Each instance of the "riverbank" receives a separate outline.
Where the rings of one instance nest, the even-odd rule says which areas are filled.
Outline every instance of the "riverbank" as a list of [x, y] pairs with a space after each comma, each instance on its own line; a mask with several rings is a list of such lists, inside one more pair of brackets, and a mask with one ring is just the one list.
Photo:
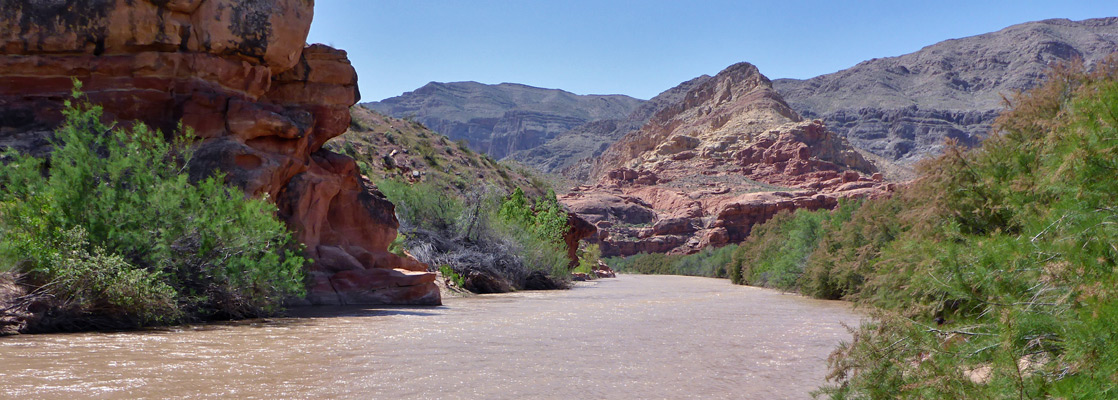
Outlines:
[[0, 391], [10, 395], [120, 397], [357, 398], [808, 398], [808, 392], [824, 383], [827, 356], [840, 341], [851, 339], [843, 324], [857, 325], [861, 318], [848, 303], [808, 299], [771, 290], [731, 285], [727, 280], [670, 276], [621, 276], [617, 278], [577, 283], [571, 291], [533, 291], [445, 298], [441, 307], [314, 308], [318, 315], [184, 326], [138, 332], [26, 335], [0, 339], [0, 351], [8, 361], [0, 365]]

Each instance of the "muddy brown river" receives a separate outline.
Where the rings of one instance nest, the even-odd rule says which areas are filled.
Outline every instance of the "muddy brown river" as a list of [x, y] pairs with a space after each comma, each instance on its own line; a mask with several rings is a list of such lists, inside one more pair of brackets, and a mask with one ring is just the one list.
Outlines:
[[770, 290], [732, 285], [726, 280], [670, 276], [622, 276], [583, 284], [569, 291], [533, 292], [445, 299], [445, 306], [432, 308], [398, 308], [300, 309], [301, 317], [179, 327], [144, 332], [31, 335], [0, 338], [0, 398], [45, 399], [118, 398], [265, 398], [318, 399], [461, 398], [628, 399], [681, 398], [800, 399], [824, 382], [827, 356], [839, 342], [851, 336], [842, 324], [856, 325], [860, 318], [846, 303], [814, 300]]

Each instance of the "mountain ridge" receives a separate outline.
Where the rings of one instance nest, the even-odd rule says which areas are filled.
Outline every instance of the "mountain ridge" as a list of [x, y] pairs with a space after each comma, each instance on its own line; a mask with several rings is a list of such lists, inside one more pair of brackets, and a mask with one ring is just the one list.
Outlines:
[[644, 101], [623, 95], [579, 95], [558, 89], [548, 89], [513, 83], [491, 85], [470, 81], [444, 83], [431, 82], [416, 90], [378, 102], [362, 103], [366, 107], [397, 118], [413, 118], [435, 131], [456, 140], [463, 139], [468, 141], [472, 149], [500, 159], [515, 151], [534, 148], [564, 132], [593, 121], [608, 119], [623, 119]]
[[976, 146], [987, 136], [993, 120], [1003, 108], [1003, 99], [1018, 91], [1030, 89], [1038, 84], [1051, 64], [1080, 58], [1089, 65], [1118, 50], [1118, 17], [1078, 20], [1050, 19], [1013, 25], [994, 32], [942, 41], [900, 56], [873, 58], [846, 69], [808, 79], [776, 79], [773, 86], [796, 111], [807, 118], [820, 118], [834, 131], [849, 138], [854, 145], [881, 156], [907, 164], [942, 152], [944, 140], [949, 138], [968, 146]]

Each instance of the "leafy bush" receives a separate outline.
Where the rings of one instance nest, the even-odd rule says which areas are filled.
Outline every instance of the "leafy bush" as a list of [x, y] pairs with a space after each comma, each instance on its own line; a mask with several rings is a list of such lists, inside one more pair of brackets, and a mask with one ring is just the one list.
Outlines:
[[855, 300], [862, 290], [867, 278], [876, 275], [871, 265], [880, 255], [883, 248], [889, 245], [910, 227], [900, 221], [899, 215], [907, 197], [906, 193], [898, 193], [891, 198], [864, 202], [848, 216], [841, 218], [834, 218], [832, 222], [843, 222], [839, 225], [825, 232], [819, 244], [809, 256], [800, 281], [800, 292], [818, 298]]
[[455, 224], [464, 207], [460, 200], [450, 195], [448, 191], [427, 183], [412, 184], [395, 180], [384, 180], [377, 183], [378, 189], [391, 201], [395, 204], [397, 213], [402, 221], [417, 227], [436, 230], [444, 230], [452, 228]]
[[487, 187], [479, 187], [460, 197], [450, 197], [451, 190], [425, 182], [413, 184], [389, 180], [378, 182], [379, 189], [396, 205], [401, 223], [401, 231], [409, 234], [406, 245], [416, 257], [430, 265], [450, 265], [457, 273], [465, 275], [468, 271], [480, 268], [489, 274], [501, 276], [515, 287], [524, 288], [530, 272], [539, 271], [550, 275], [553, 280], [563, 281], [568, 280], [566, 251], [562, 236], [566, 229], [566, 215], [552, 192], [534, 203], [519, 188], [506, 198], [495, 194], [495, 190]]
[[571, 272], [584, 273], [593, 276], [593, 271], [596, 269], [601, 258], [600, 246], [597, 244], [584, 244], [578, 249], [579, 261], [578, 266]]
[[567, 230], [567, 214], [559, 204], [554, 191], [548, 191], [546, 195], [536, 200], [534, 205], [530, 204], [524, 193], [518, 186], [509, 197], [502, 202], [497, 213], [498, 220], [502, 222], [501, 229], [504, 234], [515, 238], [521, 246], [519, 252], [521, 256], [532, 270], [538, 270], [564, 280], [568, 278], [566, 249], [563, 237]]
[[815, 251], [825, 234], [838, 228], [851, 217], [858, 202], [844, 201], [833, 211], [829, 210], [781, 212], [766, 222], [753, 227], [749, 237], [734, 253], [734, 257], [730, 270], [730, 277], [735, 283], [777, 288], [784, 290], [799, 290], [809, 256]]
[[[861, 286], [840, 284], [831, 293], [842, 292], [876, 308], [874, 322], [858, 328], [854, 341], [843, 345], [831, 358], [832, 376], [840, 382], [822, 392], [836, 398], [1114, 398], [1118, 393], [1114, 378], [1118, 373], [1118, 333], [1113, 328], [1118, 322], [1118, 207], [1118, 88], [1118, 63], [1108, 60], [1089, 73], [1080, 66], [1056, 68], [1045, 85], [1015, 97], [1011, 108], [996, 121], [997, 132], [978, 149], [967, 152], [953, 146], [940, 158], [922, 167], [920, 179], [894, 199], [859, 211], [842, 238], [832, 242], [840, 254], [817, 266], [819, 272], [835, 276], [855, 271], [865, 279]], [[871, 222], [871, 214], [885, 217]]]
[[183, 133], [175, 143], [164, 140], [163, 135], [140, 124], [129, 130], [103, 124], [101, 107], [66, 102], [65, 123], [55, 132], [54, 149], [49, 162], [9, 151], [4, 155], [7, 165], [0, 172], [0, 262], [14, 266], [45, 290], [66, 301], [62, 313], [77, 318], [103, 318], [129, 320], [139, 324], [172, 322], [188, 319], [261, 315], [277, 310], [285, 297], [302, 294], [304, 262], [283, 223], [274, 218], [275, 206], [261, 199], [245, 199], [244, 193], [223, 186], [220, 175], [191, 185], [183, 171], [191, 154]]
[[616, 272], [648, 274], [681, 275], [726, 278], [728, 274], [733, 253], [738, 249], [738, 245], [728, 245], [718, 248], [708, 247], [695, 254], [687, 255], [672, 255], [657, 253], [642, 253], [626, 257], [609, 257], [606, 261]]
[[465, 281], [463, 277], [459, 274], [453, 270], [453, 268], [449, 265], [444, 264], [439, 267], [439, 271], [444, 277], [447, 281], [453, 283], [457, 287], [461, 288], [465, 286]]

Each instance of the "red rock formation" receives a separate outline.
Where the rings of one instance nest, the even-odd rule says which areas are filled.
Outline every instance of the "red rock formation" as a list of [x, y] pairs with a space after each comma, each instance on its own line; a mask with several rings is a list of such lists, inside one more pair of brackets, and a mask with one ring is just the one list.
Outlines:
[[819, 121], [802, 121], [773, 90], [770, 81], [749, 64], [741, 63], [730, 67], [689, 91], [683, 99], [654, 116], [643, 128], [626, 136], [607, 150], [595, 166], [596, 185], [576, 188], [559, 200], [574, 212], [599, 228], [596, 240], [605, 256], [636, 254], [640, 252], [692, 253], [708, 245], [722, 245], [743, 241], [753, 225], [765, 221], [781, 210], [832, 208], [843, 197], [882, 196], [888, 189], [881, 179], [862, 176], [877, 170], [845, 141], [827, 130]]
[[616, 278], [616, 273], [603, 261], [599, 260], [593, 270], [593, 273], [599, 278]]
[[577, 252], [580, 243], [583, 239], [593, 236], [597, 231], [597, 227], [573, 213], [568, 213], [567, 220], [568, 229], [563, 236], [564, 242], [567, 248], [567, 255], [569, 260], [568, 269], [572, 269], [578, 266], [579, 260]]
[[100, 0], [62, 0], [50, 2], [0, 2], [0, 145], [38, 153], [47, 151], [44, 138], [61, 119], [59, 111], [72, 86], [72, 77], [81, 80], [88, 99], [104, 107], [107, 119], [140, 121], [170, 133], [180, 121], [203, 139], [189, 168], [193, 179], [222, 170], [229, 181], [251, 195], [274, 198], [284, 219], [315, 262], [310, 268], [309, 302], [320, 304], [359, 303], [440, 304], [439, 292], [424, 264], [386, 252], [398, 229], [393, 207], [358, 174], [354, 160], [320, 148], [327, 140], [343, 133], [349, 124], [349, 109], [359, 98], [356, 74], [343, 51], [318, 44], [303, 48], [313, 13], [313, 0]]

